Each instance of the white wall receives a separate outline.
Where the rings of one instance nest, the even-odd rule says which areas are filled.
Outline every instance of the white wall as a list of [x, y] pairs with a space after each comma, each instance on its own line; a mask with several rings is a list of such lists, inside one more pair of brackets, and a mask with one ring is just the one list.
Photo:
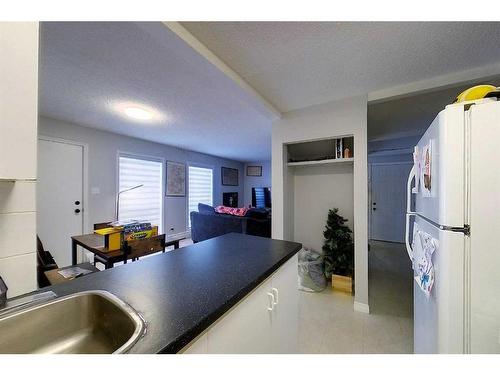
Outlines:
[[373, 141], [368, 141], [368, 162], [371, 163], [396, 162], [411, 162], [413, 159], [412, 153], [413, 151], [413, 147], [417, 144], [420, 139], [421, 135], [416, 135], [414, 136], [407, 136], [400, 138], [395, 138]]
[[324, 238], [323, 234], [329, 209], [336, 207], [340, 210], [338, 214], [349, 220], [346, 224], [352, 231], [354, 218], [353, 203], [354, 182], [353, 177], [353, 166], [349, 163], [299, 167], [295, 167], [294, 182], [294, 208], [295, 212], [294, 219], [294, 239], [305, 246], [321, 252]]
[[[271, 161], [260, 161], [256, 162], [245, 163], [244, 170], [244, 194], [243, 201], [239, 205], [248, 207], [252, 202], [252, 187], [271, 187]], [[246, 170], [247, 166], [262, 166], [262, 177], [246, 176]]]
[[[353, 212], [355, 255], [355, 279], [356, 291], [354, 309], [368, 312], [368, 263], [367, 240], [368, 236], [367, 217], [367, 96], [358, 96], [286, 113], [280, 119], [273, 123], [272, 138], [272, 160], [273, 238], [292, 240], [294, 232], [294, 215], [292, 211], [296, 194], [292, 191], [294, 184], [294, 177], [285, 164], [283, 148], [283, 143], [354, 134], [354, 141]], [[295, 214], [300, 215], [295, 206]]]
[[[39, 134], [88, 144], [88, 168], [89, 200], [87, 207], [90, 226], [86, 229], [91, 229], [93, 223], [114, 220], [117, 173], [117, 151], [162, 158], [172, 161], [192, 163], [203, 166], [209, 166], [214, 168], [214, 205], [222, 204], [222, 192], [238, 191], [239, 196], [243, 196], [243, 163], [186, 150], [174, 147], [133, 138], [44, 117], [39, 117]], [[186, 197], [166, 197], [164, 211], [164, 227], [167, 235], [182, 234], [186, 231], [187, 219], [187, 210]], [[239, 186], [221, 186], [221, 166], [239, 169]], [[91, 187], [96, 187], [100, 189], [100, 194], [90, 194]], [[170, 228], [174, 228], [171, 232]]]
[[[13, 297], [36, 289], [36, 205], [35, 201], [36, 183], [36, 144], [38, 89], [38, 37], [39, 27], [38, 23], [16, 23], [0, 22], [0, 275], [8, 286], [8, 297]], [[4, 181], [10, 179], [15, 181]]]

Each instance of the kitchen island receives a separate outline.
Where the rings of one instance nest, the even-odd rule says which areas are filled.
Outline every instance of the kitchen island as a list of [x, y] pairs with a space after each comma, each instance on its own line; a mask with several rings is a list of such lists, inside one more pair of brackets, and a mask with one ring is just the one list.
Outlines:
[[43, 289], [53, 291], [59, 296], [87, 290], [107, 290], [123, 300], [138, 312], [146, 321], [146, 334], [130, 349], [129, 353], [173, 353], [182, 352], [205, 353], [233, 352], [248, 353], [289, 352], [294, 350], [297, 325], [297, 252], [302, 248], [299, 243], [283, 241], [232, 233], [179, 249], [83, 277], [70, 282]]

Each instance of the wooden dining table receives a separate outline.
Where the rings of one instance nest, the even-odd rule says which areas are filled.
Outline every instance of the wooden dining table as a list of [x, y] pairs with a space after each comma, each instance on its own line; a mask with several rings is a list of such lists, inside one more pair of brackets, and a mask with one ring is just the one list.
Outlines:
[[[95, 255], [97, 260], [105, 265], [106, 269], [112, 268], [115, 263], [124, 261], [125, 253], [122, 249], [110, 251], [107, 250], [104, 245], [104, 236], [93, 233], [91, 234], [77, 235], [71, 237], [72, 243], [72, 265], [77, 265], [77, 248], [80, 246]], [[182, 238], [177, 239], [165, 242], [165, 247], [163, 253], [168, 246], [173, 246], [175, 250], [179, 248], [179, 243]]]

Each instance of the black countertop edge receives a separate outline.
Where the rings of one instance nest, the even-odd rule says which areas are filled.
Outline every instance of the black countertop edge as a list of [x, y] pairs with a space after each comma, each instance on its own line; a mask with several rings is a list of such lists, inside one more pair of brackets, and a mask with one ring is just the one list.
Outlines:
[[[40, 289], [29, 294], [52, 291], [59, 297], [87, 290], [105, 290], [117, 296], [141, 314], [146, 322], [146, 334], [128, 351], [133, 354], [160, 353], [175, 354], [184, 348], [263, 282], [300, 251], [303, 246], [299, 243], [252, 236], [235, 233], [230, 233], [225, 235], [125, 265], [81, 277], [71, 281]], [[191, 298], [195, 298], [194, 303], [183, 301], [185, 293]], [[246, 257], [252, 260], [246, 268]], [[242, 248], [242, 253], [233, 251]]]
[[206, 317], [190, 330], [179, 337], [169, 345], [161, 350], [158, 354], [175, 354], [181, 350], [190, 343], [208, 328], [233, 307], [247, 296], [251, 292], [275, 272], [284, 264], [299, 252], [302, 247], [298, 242], [296, 250], [284, 257], [266, 272], [249, 284], [243, 289], [229, 300], [216, 311], [212, 314]]

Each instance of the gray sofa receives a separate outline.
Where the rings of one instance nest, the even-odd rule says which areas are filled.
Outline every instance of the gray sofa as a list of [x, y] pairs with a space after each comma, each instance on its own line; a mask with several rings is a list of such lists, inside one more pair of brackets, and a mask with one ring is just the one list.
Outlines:
[[271, 238], [271, 217], [262, 218], [250, 217], [246, 216], [244, 217], [208, 212], [190, 212], [191, 226], [191, 237], [194, 243], [223, 235], [223, 234], [235, 232], [264, 237]]

